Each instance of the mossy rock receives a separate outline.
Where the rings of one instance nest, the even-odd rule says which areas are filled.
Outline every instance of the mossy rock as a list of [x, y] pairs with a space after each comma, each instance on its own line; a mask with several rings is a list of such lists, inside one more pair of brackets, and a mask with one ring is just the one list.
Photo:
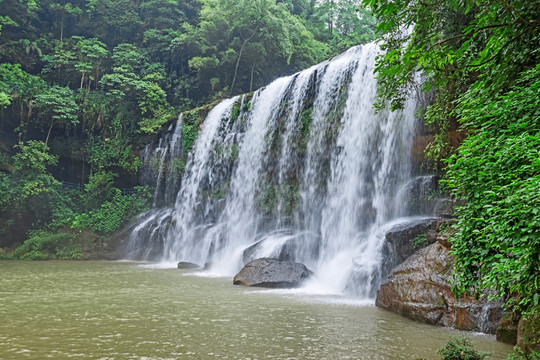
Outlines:
[[540, 305], [534, 309], [530, 315], [524, 316], [520, 319], [517, 328], [517, 345], [521, 348], [527, 353], [533, 350], [540, 353]]
[[513, 313], [506, 313], [501, 320], [500, 324], [496, 331], [496, 337], [497, 341], [502, 342], [508, 344], [515, 345], [517, 344], [518, 326], [518, 320]]

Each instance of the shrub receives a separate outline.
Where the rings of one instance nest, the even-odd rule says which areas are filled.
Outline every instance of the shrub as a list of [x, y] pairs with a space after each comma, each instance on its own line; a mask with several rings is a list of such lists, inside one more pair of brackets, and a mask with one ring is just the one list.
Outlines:
[[513, 352], [509, 354], [506, 360], [540, 360], [540, 353], [535, 351], [531, 351], [531, 352], [527, 354], [526, 352], [517, 346], [515, 346]]
[[72, 260], [82, 258], [82, 253], [79, 244], [76, 243], [74, 234], [62, 233], [51, 233], [39, 230], [31, 232], [29, 238], [12, 253], [11, 257], [26, 260], [40, 260], [57, 259]]
[[488, 358], [490, 354], [486, 352], [474, 350], [470, 339], [466, 337], [461, 337], [457, 338], [452, 338], [448, 341], [440, 348], [436, 351], [440, 355], [442, 360], [482, 360]]
[[149, 207], [151, 194], [148, 187], [138, 187], [136, 193], [124, 196], [118, 188], [112, 199], [104, 202], [98, 208], [89, 210], [85, 212], [76, 215], [71, 225], [73, 229], [85, 229], [104, 234], [109, 234], [114, 232], [132, 219], [138, 214], [144, 211]]
[[425, 234], [422, 234], [418, 235], [413, 239], [412, 244], [413, 249], [417, 250], [425, 247], [428, 245], [427, 235]]

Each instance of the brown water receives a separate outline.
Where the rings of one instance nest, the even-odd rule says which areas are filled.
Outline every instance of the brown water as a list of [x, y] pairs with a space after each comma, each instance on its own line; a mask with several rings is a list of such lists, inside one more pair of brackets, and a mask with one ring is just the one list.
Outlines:
[[[361, 306], [342, 298], [286, 294], [234, 286], [230, 279], [193, 276], [188, 271], [150, 268], [134, 263], [110, 262], [0, 262], [0, 359], [60, 359], [71, 358], [94, 359], [417, 359], [438, 359], [436, 351], [450, 336], [463, 334], [458, 331], [418, 324], [372, 306]], [[496, 342], [493, 336], [469, 334], [478, 349], [491, 351], [494, 359], [503, 359], [512, 348]]]

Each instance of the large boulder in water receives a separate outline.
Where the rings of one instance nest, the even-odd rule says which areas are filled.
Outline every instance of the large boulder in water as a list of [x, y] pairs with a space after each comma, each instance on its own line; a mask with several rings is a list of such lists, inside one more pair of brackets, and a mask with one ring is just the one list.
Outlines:
[[182, 261], [180, 262], [178, 262], [177, 267], [179, 269], [199, 269], [202, 267], [199, 265], [194, 263]]
[[238, 285], [277, 288], [292, 288], [300, 286], [302, 282], [311, 276], [312, 272], [304, 265], [300, 263], [285, 261], [269, 258], [261, 258], [248, 262], [242, 269], [233, 279], [233, 284]]
[[497, 328], [502, 316], [501, 303], [476, 300], [472, 297], [461, 297], [457, 300], [451, 290], [452, 271], [454, 261], [447, 248], [439, 243], [435, 243], [425, 248], [420, 250], [404, 262], [395, 268], [387, 280], [380, 288], [377, 294], [376, 302], [377, 306], [417, 321], [434, 325], [440, 325], [470, 331], [479, 331], [493, 334]]

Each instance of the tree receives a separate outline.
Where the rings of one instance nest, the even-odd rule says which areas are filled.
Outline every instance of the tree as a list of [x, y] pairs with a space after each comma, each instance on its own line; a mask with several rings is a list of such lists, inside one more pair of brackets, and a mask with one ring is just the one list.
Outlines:
[[37, 13], [38, 7], [35, 1], [3, 0], [0, 3], [0, 35], [0, 63], [18, 63], [22, 65], [25, 70], [31, 71], [41, 55], [40, 49], [41, 45], [39, 40], [35, 34], [40, 23]]
[[328, 33], [328, 37], [331, 38], [334, 36], [334, 29], [335, 23], [337, 16], [337, 12], [338, 8], [335, 0], [325, 0], [318, 5], [314, 11], [314, 15], [318, 17], [319, 21], [320, 21], [326, 25]]
[[[252, 90], [258, 73], [261, 77], [260, 82], [266, 82], [284, 73], [284, 69], [290, 70], [291, 59], [298, 53], [297, 48], [301, 46], [300, 42], [304, 39], [315, 42], [313, 38], [303, 36], [307, 30], [300, 20], [290, 12], [287, 3], [271, 0], [243, 1], [224, 1], [206, 0], [201, 10], [200, 21], [198, 28], [189, 27], [187, 35], [182, 38], [182, 45], [189, 46], [192, 56], [189, 61], [189, 65], [197, 74], [201, 88], [205, 88], [207, 93], [211, 90], [226, 90], [230, 93]], [[321, 54], [314, 54], [311, 50], [307, 56], [318, 55], [317, 59], [312, 58], [312, 64], [321, 59]], [[261, 56], [255, 52], [263, 48], [268, 56]]]
[[49, 81], [58, 84], [64, 86], [69, 85], [72, 83], [79, 84], [76, 80], [79, 76], [78, 72], [75, 68], [75, 64], [77, 63], [77, 50], [75, 47], [78, 40], [77, 38], [70, 38], [64, 41], [54, 40], [49, 43], [51, 51], [41, 57], [44, 64], [41, 73], [44, 77], [47, 77]]
[[75, 17], [79, 16], [83, 14], [83, 10], [80, 6], [85, 4], [81, 1], [72, 1], [63, 0], [55, 2], [48, 2], [48, 7], [56, 14], [59, 30], [59, 39], [62, 43], [64, 38], [64, 33], [66, 22], [68, 16]]
[[21, 69], [20, 64], [14, 64], [4, 63], [0, 65], [0, 92], [0, 96], [3, 100], [3, 107], [14, 106], [18, 105], [18, 112], [16, 112], [19, 118], [19, 122], [15, 129], [19, 136], [19, 140], [23, 139], [26, 132], [26, 129], [34, 110], [34, 102], [36, 97], [42, 90], [45, 86], [45, 82], [37, 76], [32, 75]]
[[77, 50], [77, 61], [74, 67], [81, 75], [80, 88], [82, 89], [86, 80], [86, 87], [88, 91], [90, 89], [92, 81], [95, 81], [95, 89], [96, 87], [101, 75], [104, 72], [103, 65], [109, 54], [105, 44], [94, 38], [87, 39], [80, 37], [76, 37], [78, 41], [75, 46]]
[[115, 46], [123, 42], [134, 42], [138, 35], [142, 24], [137, 7], [139, 1], [125, 0], [85, 0], [90, 11], [90, 17], [97, 22], [93, 30], [96, 36], [100, 39], [106, 39], [109, 45]]
[[113, 51], [114, 68], [112, 73], [104, 75], [101, 82], [104, 87], [112, 97], [127, 104], [137, 105], [137, 108], [132, 106], [128, 109], [123, 110], [133, 111], [135, 119], [139, 119], [138, 124], [139, 131], [146, 133], [154, 133], [158, 131], [164, 123], [171, 119], [174, 115], [172, 110], [166, 99], [166, 93], [158, 83], [164, 79], [164, 71], [161, 65], [147, 62], [144, 56], [140, 53], [138, 48], [132, 44], [120, 44]]
[[180, 27], [183, 21], [185, 21], [186, 17], [178, 0], [143, 0], [140, 5], [141, 20], [142, 20], [145, 28], [150, 29], [174, 29]]
[[21, 142], [14, 147], [18, 151], [11, 160], [13, 165], [12, 170], [8, 173], [0, 172], [0, 235], [14, 236], [16, 240], [24, 239], [25, 233], [28, 229], [41, 223], [47, 222], [51, 215], [50, 202], [58, 183], [48, 171], [48, 167], [55, 165], [57, 161], [56, 157], [49, 154], [49, 150], [44, 142], [31, 140], [27, 142]]
[[308, 24], [308, 28], [315, 34], [317, 38], [326, 42], [330, 45], [332, 55], [338, 54], [353, 46], [369, 42], [374, 39], [375, 27], [375, 19], [367, 9], [363, 8], [361, 0], [342, 0], [338, 1], [330, 0], [326, 0], [314, 5], [313, 13]]
[[79, 122], [78, 114], [79, 108], [75, 101], [75, 96], [72, 90], [66, 87], [54, 86], [44, 92], [36, 95], [36, 106], [41, 117], [50, 118], [48, 129], [45, 141], [45, 145], [47, 145], [54, 125], [73, 126], [77, 125]]

